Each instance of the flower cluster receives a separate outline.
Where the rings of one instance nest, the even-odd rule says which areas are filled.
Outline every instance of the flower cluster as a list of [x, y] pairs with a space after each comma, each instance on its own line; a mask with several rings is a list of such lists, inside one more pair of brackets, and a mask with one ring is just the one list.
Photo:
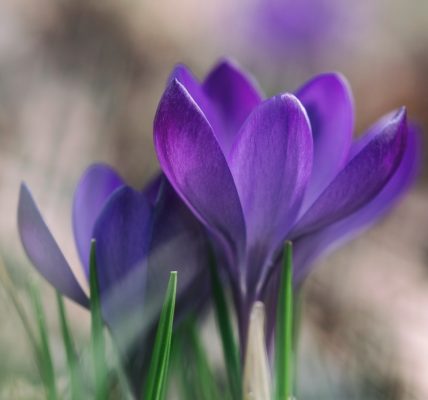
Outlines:
[[[383, 117], [357, 139], [353, 139], [354, 115], [352, 94], [346, 81], [340, 74], [330, 73], [318, 75], [293, 93], [284, 93], [265, 99], [249, 77], [228, 61], [221, 61], [201, 83], [181, 64], [172, 73], [160, 102], [154, 122], [154, 143], [163, 173], [141, 191], [131, 189], [113, 169], [101, 163], [90, 167], [83, 176], [76, 190], [73, 207], [74, 236], [83, 267], [87, 277], [91, 239], [96, 239], [96, 253], [103, 317], [134, 372], [137, 358], [144, 354], [144, 341], [159, 310], [168, 272], [173, 269], [178, 269], [179, 283], [177, 298], [178, 319], [202, 308], [209, 299], [209, 252], [214, 251], [220, 273], [231, 289], [239, 324], [241, 350], [245, 349], [251, 308], [259, 300], [266, 306], [268, 339], [272, 338], [279, 285], [280, 262], [284, 241], [294, 242], [294, 283], [297, 288], [309, 273], [316, 258], [368, 227], [388, 211], [413, 182], [418, 166], [418, 146], [416, 129], [407, 122], [406, 110], [401, 108]], [[88, 307], [88, 299], [44, 221], [27, 187], [22, 185], [18, 211], [18, 226], [24, 248], [35, 267], [58, 290], [84, 307]]]

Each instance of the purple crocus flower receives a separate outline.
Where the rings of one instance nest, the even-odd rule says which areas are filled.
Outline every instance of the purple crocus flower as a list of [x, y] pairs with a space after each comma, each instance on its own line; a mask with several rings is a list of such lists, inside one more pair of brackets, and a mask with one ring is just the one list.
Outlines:
[[[163, 176], [159, 176], [140, 192], [126, 185], [122, 179], [112, 168], [102, 164], [94, 164], [84, 173], [75, 192], [73, 204], [73, 225], [76, 244], [86, 277], [89, 278], [89, 262], [91, 239], [96, 238], [96, 257], [103, 317], [112, 334], [123, 357], [132, 383], [137, 390], [140, 385], [145, 366], [151, 354], [149, 343], [163, 300], [170, 270], [177, 270], [179, 277], [177, 292], [177, 317], [192, 310], [196, 311], [208, 299], [208, 275], [205, 262], [207, 251], [203, 228], [177, 196]], [[22, 243], [29, 258], [40, 273], [60, 292], [84, 307], [88, 307], [89, 301], [43, 219], [27, 187], [23, 183], [20, 193], [18, 211], [18, 225]]]
[[283, 93], [265, 100], [249, 79], [235, 66], [225, 60], [219, 63], [200, 84], [182, 64], [176, 67], [160, 102], [154, 124], [154, 140], [161, 168], [178, 194], [204, 225], [209, 233], [220, 260], [227, 270], [237, 311], [241, 341], [244, 347], [250, 307], [257, 300], [263, 300], [267, 306], [269, 336], [274, 323], [279, 264], [284, 241], [291, 240], [295, 243], [294, 262], [295, 285], [299, 285], [308, 274], [315, 258], [333, 246], [368, 226], [388, 210], [413, 181], [417, 162], [417, 146], [415, 133], [408, 125], [404, 107], [382, 118], [359, 139], [353, 140], [354, 116], [352, 95], [346, 80], [338, 73], [322, 74], [309, 81], [293, 94]]

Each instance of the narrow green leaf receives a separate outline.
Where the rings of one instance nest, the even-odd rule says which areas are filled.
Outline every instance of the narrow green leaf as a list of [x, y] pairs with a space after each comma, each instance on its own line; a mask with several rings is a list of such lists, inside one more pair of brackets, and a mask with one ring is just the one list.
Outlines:
[[101, 306], [98, 279], [96, 257], [96, 243], [93, 239], [91, 243], [90, 260], [90, 275], [89, 279], [90, 287], [91, 328], [91, 332], [93, 359], [95, 386], [95, 396], [96, 400], [105, 400], [107, 397], [107, 365], [105, 355], [105, 350], [104, 327], [101, 312]]
[[57, 399], [55, 372], [51, 355], [48, 337], [48, 330], [47, 330], [45, 314], [42, 306], [38, 290], [34, 284], [30, 285], [30, 294], [36, 317], [39, 334], [40, 343], [39, 350], [39, 356], [42, 363], [43, 378], [46, 389], [48, 400], [53, 400]]
[[276, 366], [275, 371], [275, 400], [288, 400], [292, 398], [293, 394], [293, 389], [292, 385], [293, 381], [293, 284], [292, 271], [293, 267], [292, 258], [292, 246], [291, 242], [286, 242], [284, 249], [282, 269], [279, 294], [278, 298], [276, 322], [275, 343]]
[[195, 360], [194, 364], [197, 374], [196, 384], [200, 386], [201, 399], [208, 400], [217, 400], [222, 398], [213, 373], [210, 366], [205, 352], [202, 345], [200, 338], [196, 329], [194, 321], [189, 321], [187, 328], [188, 335], [191, 349], [193, 350], [194, 360]]
[[183, 368], [183, 365], [189, 365], [188, 357], [185, 348], [185, 341], [182, 334], [183, 329], [182, 329], [174, 335], [172, 344], [171, 355], [171, 361], [173, 365], [173, 369], [177, 374], [177, 382], [180, 393], [179, 399], [198, 399], [201, 397], [195, 387], [193, 377], [193, 368]]
[[35, 355], [36, 362], [41, 374], [41, 367], [39, 362], [38, 345], [32, 328], [26, 313], [22, 304], [16, 293], [16, 289], [12, 281], [7, 268], [4, 262], [2, 257], [0, 255], [0, 282], [16, 310], [19, 318], [22, 324], [30, 342]]
[[177, 282], [177, 271], [171, 272], [166, 294], [160, 317], [156, 334], [155, 342], [150, 364], [149, 371], [145, 385], [144, 395], [141, 399], [148, 400], [161, 400], [165, 397], [170, 354], [171, 350], [173, 323], [175, 309]]
[[121, 395], [119, 400], [135, 400], [134, 396], [129, 385], [129, 382], [127, 378], [120, 358], [119, 349], [113, 345], [112, 347], [113, 369], [115, 372], [117, 377], [118, 389]]
[[63, 298], [60, 293], [56, 290], [56, 294], [58, 309], [60, 323], [63, 339], [67, 360], [67, 364], [69, 373], [70, 383], [71, 400], [81, 400], [81, 383], [79, 377], [78, 362], [67, 320]]
[[231, 392], [234, 399], [242, 399], [242, 384], [241, 373], [242, 375], [238, 349], [233, 332], [232, 324], [226, 300], [226, 297], [221, 284], [216, 265], [214, 253], [210, 252], [210, 264], [212, 290], [216, 316], [217, 323], [220, 333], [222, 344], [225, 363]]

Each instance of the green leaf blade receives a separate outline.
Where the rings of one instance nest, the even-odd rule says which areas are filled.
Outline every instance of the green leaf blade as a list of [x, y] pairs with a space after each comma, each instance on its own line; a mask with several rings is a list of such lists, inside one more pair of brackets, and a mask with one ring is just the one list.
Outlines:
[[288, 400], [292, 398], [293, 394], [293, 299], [293, 279], [292, 246], [291, 242], [286, 242], [284, 249], [281, 278], [277, 307], [275, 342], [275, 354], [276, 358], [275, 369], [275, 400]]
[[144, 395], [141, 399], [148, 400], [162, 400], [165, 396], [168, 371], [171, 349], [173, 325], [176, 301], [177, 281], [177, 271], [170, 272], [170, 277], [160, 317], [156, 334], [154, 348], [151, 359], [149, 371], [145, 386]]
[[57, 302], [59, 318], [65, 351], [66, 352], [67, 364], [70, 380], [71, 400], [81, 400], [81, 392], [80, 388], [81, 383], [79, 377], [78, 365], [78, 361], [76, 353], [74, 347], [67, 319], [65, 310], [64, 301], [60, 293], [57, 290], [56, 295]]
[[96, 400], [105, 400], [107, 397], [107, 364], [105, 356], [104, 326], [101, 311], [101, 306], [96, 259], [96, 241], [92, 239], [90, 254], [90, 272], [89, 276], [90, 290], [91, 327], [91, 336], [93, 357], [95, 388], [95, 396]]
[[242, 399], [242, 375], [239, 352], [233, 332], [232, 324], [225, 294], [223, 290], [216, 266], [214, 254], [211, 251], [209, 264], [211, 275], [211, 283], [217, 323], [220, 333], [224, 357], [230, 389], [233, 399]]
[[43, 379], [45, 386], [48, 400], [55, 400], [58, 398], [57, 393], [55, 372], [50, 349], [46, 319], [39, 293], [35, 285], [33, 283], [30, 287], [30, 294], [37, 322], [40, 343], [38, 353], [41, 364]]

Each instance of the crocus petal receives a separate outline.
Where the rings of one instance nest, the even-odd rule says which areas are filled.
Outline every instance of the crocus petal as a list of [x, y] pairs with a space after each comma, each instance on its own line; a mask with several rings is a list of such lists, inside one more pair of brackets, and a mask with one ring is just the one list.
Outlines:
[[154, 207], [157, 203], [159, 201], [159, 197], [162, 192], [162, 188], [164, 184], [165, 179], [164, 175], [160, 173], [150, 180], [147, 185], [143, 188], [142, 192], [146, 195], [152, 207]]
[[110, 195], [119, 187], [123, 186], [124, 182], [116, 172], [109, 166], [102, 164], [94, 164], [87, 169], [83, 175], [76, 189], [73, 202], [73, 210], [72, 214], [74, 235], [79, 255], [86, 274], [89, 277], [89, 260], [90, 248], [94, 225], [97, 218]]
[[184, 316], [197, 312], [207, 303], [210, 293], [210, 277], [208, 265], [208, 258], [209, 250], [207, 237], [204, 226], [196, 219], [165, 178], [158, 203], [155, 209], [153, 235], [149, 253], [145, 302], [145, 315], [148, 320], [156, 321], [162, 306], [170, 272], [177, 271], [179, 278], [177, 288], [177, 300], [175, 318], [176, 323], [180, 322]]
[[64, 256], [48, 228], [39, 211], [26, 185], [22, 184], [20, 190], [18, 210], [18, 226], [20, 237], [27, 255], [33, 264], [44, 277], [49, 282], [64, 295], [75, 301], [83, 306], [88, 307], [88, 299], [78, 282]]
[[173, 80], [165, 92], [160, 103], [155, 119], [154, 128], [154, 139], [156, 151], [163, 171], [176, 191], [193, 212], [207, 228], [219, 238], [224, 238], [230, 247], [243, 242], [245, 235], [245, 226], [239, 199], [233, 179], [225, 158], [208, 122], [198, 106], [180, 82]]
[[[149, 201], [145, 195], [125, 186], [116, 191], [108, 200], [94, 226], [93, 236], [96, 241], [96, 256], [98, 277], [104, 317], [112, 330], [122, 340], [137, 335], [141, 327], [143, 315], [141, 308], [144, 300], [144, 293], [147, 255], [152, 233], [152, 210]], [[117, 333], [120, 328], [121, 336]], [[125, 328], [128, 332], [124, 333]]]
[[218, 124], [215, 128], [215, 134], [223, 150], [224, 154], [228, 154], [241, 126], [254, 108], [261, 102], [261, 97], [258, 91], [247, 76], [229, 61], [222, 61], [212, 70], [203, 83], [203, 91], [210, 100], [218, 116]]
[[[190, 286], [195, 284], [203, 286], [203, 280], [208, 281], [209, 273], [207, 264], [208, 258], [208, 244], [207, 237], [204, 227], [194, 216], [175, 192], [163, 175], [161, 192], [158, 202], [155, 207], [153, 235], [149, 252], [148, 285], [158, 283], [166, 290], [169, 274], [173, 270], [177, 271], [180, 277], [177, 288], [177, 298]], [[153, 291], [153, 296], [147, 295], [149, 301], [160, 292], [163, 296], [164, 290], [154, 290], [147, 288]], [[196, 295], [193, 302], [197, 302]]]
[[420, 142], [419, 135], [415, 127], [411, 127], [409, 131], [406, 149], [400, 164], [397, 170], [383, 189], [374, 199], [365, 206], [347, 218], [312, 234], [307, 235], [297, 240], [294, 244], [294, 261], [295, 271], [294, 276], [296, 284], [300, 284], [307, 275], [314, 261], [319, 257], [337, 248], [371, 226], [391, 209], [414, 182], [420, 168]]
[[401, 109], [352, 159], [348, 163], [344, 168], [323, 192], [299, 221], [291, 236], [295, 238], [314, 231], [348, 216], [373, 199], [385, 186], [400, 164], [406, 146], [407, 132], [406, 113], [405, 109]]
[[314, 144], [314, 151], [313, 170], [307, 188], [301, 211], [303, 213], [334, 178], [346, 162], [348, 153], [351, 145], [354, 126], [354, 110], [352, 94], [346, 79], [341, 74], [329, 73], [317, 76], [297, 91], [296, 95], [302, 103], [306, 110], [310, 119]]
[[237, 141], [232, 149], [229, 162], [236, 184], [246, 218], [247, 234], [247, 239], [250, 246], [255, 246], [267, 243], [274, 248], [283, 240], [291, 225], [296, 217], [311, 170], [313, 153], [311, 131], [308, 119], [304, 109], [297, 98], [289, 94], [285, 94], [266, 101], [256, 108], [243, 126]]
[[189, 93], [192, 98], [198, 105], [209, 122], [211, 126], [215, 126], [217, 122], [217, 118], [213, 109], [212, 108], [209, 100], [205, 94], [199, 81], [185, 65], [180, 64], [175, 67], [170, 76], [168, 82], [169, 82], [168, 87], [174, 80], [178, 81], [185, 89]]

